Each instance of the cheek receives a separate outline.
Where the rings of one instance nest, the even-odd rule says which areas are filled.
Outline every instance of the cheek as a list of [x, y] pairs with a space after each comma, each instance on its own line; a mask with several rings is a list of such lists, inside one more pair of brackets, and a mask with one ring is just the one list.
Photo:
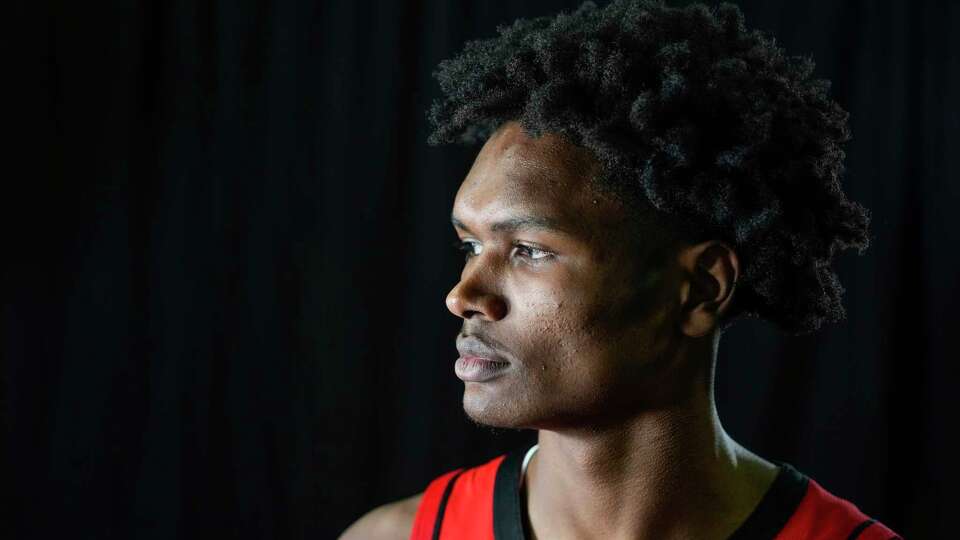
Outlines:
[[584, 383], [600, 375], [592, 373], [604, 365], [610, 347], [617, 338], [605, 324], [603, 303], [593, 294], [577, 294], [576, 289], [568, 288], [560, 295], [542, 296], [526, 305], [529, 318], [528, 350], [533, 353], [529, 357], [532, 361], [528, 367], [537, 380], [550, 387]]
[[595, 290], [587, 294], [569, 295], [555, 315], [555, 321], [548, 327], [549, 335], [556, 337], [556, 362], [557, 376], [566, 384], [575, 386], [598, 385], [593, 388], [604, 388], [636, 367], [657, 356], [661, 345], [657, 336], [665, 322], [657, 310], [658, 302], [656, 291], [649, 291], [643, 295], [631, 293], [621, 283], [617, 289]]
[[526, 358], [530, 360], [532, 364], [529, 368], [543, 371], [544, 366], [548, 366], [559, 351], [565, 335], [569, 334], [571, 327], [565, 309], [569, 301], [556, 294], [548, 294], [544, 291], [537, 296], [533, 296], [523, 302], [522, 308], [519, 313], [521, 318], [520, 325], [524, 342], [523, 348], [527, 353]]
[[531, 376], [547, 384], [554, 380], [568, 383], [612, 376], [624, 358], [632, 358], [643, 350], [649, 338], [643, 333], [651, 329], [647, 320], [657, 304], [656, 291], [648, 288], [641, 293], [622, 282], [627, 278], [624, 271], [607, 272], [603, 277], [566, 275], [561, 282], [519, 287], [514, 306], [522, 336], [525, 366]]

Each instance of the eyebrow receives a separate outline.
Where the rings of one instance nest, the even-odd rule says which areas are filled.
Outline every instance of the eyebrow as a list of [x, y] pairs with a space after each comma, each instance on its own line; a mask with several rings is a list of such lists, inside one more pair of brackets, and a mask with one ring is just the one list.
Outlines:
[[[556, 219], [544, 216], [518, 216], [490, 224], [490, 232], [514, 232], [518, 230], [543, 230], [575, 236], [575, 232], [565, 225]], [[461, 221], [451, 214], [451, 222], [453, 226], [471, 234], [473, 232]]]

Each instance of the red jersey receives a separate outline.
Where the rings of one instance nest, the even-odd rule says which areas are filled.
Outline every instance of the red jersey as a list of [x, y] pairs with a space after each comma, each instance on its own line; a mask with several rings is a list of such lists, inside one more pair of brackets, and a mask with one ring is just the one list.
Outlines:
[[[450, 471], [433, 480], [425, 490], [413, 524], [411, 540], [521, 540], [525, 539], [520, 492], [522, 476], [521, 467], [526, 448], [503, 455], [475, 467]], [[785, 462], [770, 460], [781, 468], [772, 485], [754, 510], [728, 540], [902, 540], [901, 536], [879, 522], [862, 513], [855, 505], [828, 492], [816, 482]]]

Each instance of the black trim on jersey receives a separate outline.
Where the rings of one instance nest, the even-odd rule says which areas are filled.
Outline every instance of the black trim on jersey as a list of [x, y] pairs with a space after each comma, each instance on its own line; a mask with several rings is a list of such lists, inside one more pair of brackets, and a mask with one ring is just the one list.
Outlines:
[[454, 485], [457, 480], [465, 471], [465, 469], [459, 471], [450, 479], [445, 487], [438, 509], [437, 515], [435, 520], [432, 538], [434, 540], [439, 540], [445, 510]]
[[522, 462], [528, 449], [521, 448], [508, 453], [499, 466], [495, 478], [493, 508], [494, 540], [525, 540], [522, 522], [522, 508], [519, 491], [522, 469]]
[[768, 540], [777, 536], [781, 532], [797, 509], [808, 489], [809, 478], [788, 463], [769, 459], [773, 463], [778, 466], [780, 470], [767, 492], [745, 521], [733, 533], [727, 540]]
[[854, 540], [859, 537], [862, 532], [868, 527], [873, 524], [877, 520], [870, 518], [859, 524], [853, 531], [852, 531], [847, 540]]
[[[727, 540], [768, 540], [775, 537], [784, 527], [795, 512], [807, 491], [809, 478], [788, 463], [775, 460], [769, 460], [780, 468], [779, 472], [770, 487], [753, 511]], [[525, 540], [522, 517], [522, 507], [520, 497], [520, 483], [523, 459], [529, 448], [510, 451], [499, 466], [495, 478], [493, 509], [494, 540]]]

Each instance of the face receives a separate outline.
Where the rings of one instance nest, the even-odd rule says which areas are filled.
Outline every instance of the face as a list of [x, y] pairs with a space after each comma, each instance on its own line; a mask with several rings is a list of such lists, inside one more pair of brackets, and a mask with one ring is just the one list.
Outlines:
[[445, 300], [450, 311], [464, 320], [457, 347], [481, 343], [508, 362], [501, 365], [485, 364], [479, 372], [471, 372], [461, 358], [456, 372], [465, 380], [463, 403], [466, 414], [477, 423], [501, 427], [553, 429], [565, 426], [597, 425], [656, 405], [676, 337], [670, 293], [673, 275], [662, 234], [654, 228], [630, 225], [629, 212], [618, 200], [591, 189], [586, 181], [599, 167], [588, 152], [550, 133], [536, 139], [528, 137], [516, 121], [505, 124], [484, 145], [456, 195], [453, 210], [454, 228], [466, 251], [462, 275]]

